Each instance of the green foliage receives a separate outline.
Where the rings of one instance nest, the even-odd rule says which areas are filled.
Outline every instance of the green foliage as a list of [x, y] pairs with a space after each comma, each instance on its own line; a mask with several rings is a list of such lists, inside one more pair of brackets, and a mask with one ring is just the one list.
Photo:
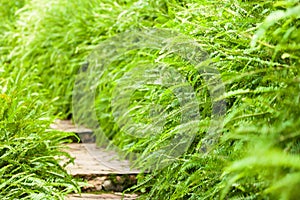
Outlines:
[[[299, 2], [295, 0], [275, 1], [252, 1], [230, 0], [221, 1], [169, 0], [150, 0], [108, 1], [104, 0], [80, 1], [57, 0], [53, 1], [40, 1], [32, 0], [26, 2], [24, 7], [13, 14], [24, 2], [9, 4], [11, 9], [0, 9], [1, 15], [10, 25], [0, 24], [1, 29], [5, 29], [0, 40], [3, 54], [1, 61], [5, 75], [18, 69], [24, 69], [23, 74], [1, 79], [5, 89], [6, 81], [17, 81], [24, 76], [29, 76], [23, 84], [32, 84], [30, 88], [24, 87], [7, 90], [18, 94], [10, 95], [4, 93], [0, 100], [6, 102], [0, 114], [17, 117], [10, 122], [3, 123], [3, 141], [13, 138], [25, 137], [29, 148], [32, 141], [31, 134], [38, 135], [33, 137], [38, 143], [33, 147], [49, 149], [41, 156], [41, 163], [46, 162], [46, 154], [57, 155], [59, 151], [49, 152], [51, 148], [42, 144], [48, 140], [55, 145], [57, 141], [44, 132], [46, 122], [33, 117], [39, 115], [31, 113], [39, 110], [48, 110], [45, 115], [61, 114], [61, 117], [67, 117], [71, 112], [71, 100], [73, 85], [80, 66], [99, 43], [116, 35], [128, 33], [134, 30], [156, 28], [171, 30], [190, 37], [197, 41], [202, 50], [208, 53], [209, 60], [220, 73], [226, 92], [219, 100], [226, 100], [227, 111], [223, 121], [224, 128], [213, 134], [222, 136], [211, 147], [210, 151], [203, 155], [202, 145], [211, 125], [213, 101], [205, 75], [198, 72], [197, 63], [193, 63], [173, 52], [170, 46], [162, 47], [160, 42], [151, 39], [153, 48], [136, 48], [122, 52], [125, 48], [121, 45], [119, 51], [124, 53], [117, 57], [109, 57], [109, 53], [114, 54], [113, 45], [109, 44], [98, 51], [106, 51], [111, 63], [105, 66], [101, 79], [92, 83], [92, 88], [96, 88], [95, 108], [99, 122], [106, 136], [128, 154], [133, 152], [142, 154], [140, 162], [148, 164], [152, 152], [164, 147], [170, 139], [176, 137], [176, 130], [189, 130], [179, 125], [181, 113], [187, 109], [181, 106], [172, 89], [183, 86], [179, 83], [169, 88], [148, 84], [140, 86], [138, 82], [131, 82], [120, 77], [131, 74], [134, 78], [143, 77], [142, 71], [149, 65], [171, 67], [177, 70], [194, 90], [201, 116], [195, 137], [190, 147], [184, 155], [173, 160], [171, 165], [147, 175], [140, 175], [139, 185], [131, 190], [146, 191], [142, 198], [149, 199], [295, 199], [299, 196], [299, 127], [299, 12]], [[149, 125], [158, 121], [157, 130], [153, 128], [143, 138], [125, 133], [132, 127], [120, 126], [123, 118], [115, 120], [117, 109], [111, 105], [120, 85], [127, 81], [134, 90], [129, 101], [128, 115], [134, 124], [143, 123]], [[31, 174], [22, 174], [21, 169], [27, 169], [35, 159], [17, 168], [15, 174], [33, 181]], [[165, 121], [149, 117], [154, 113], [160, 113], [164, 117]], [[14, 123], [19, 120], [30, 124], [21, 129]], [[170, 37], [167, 44], [176, 43], [178, 38]], [[22, 111], [24, 102], [33, 107]], [[51, 180], [42, 188], [54, 187]], [[2, 151], [11, 152], [13, 148], [2, 147]], [[81, 117], [85, 117], [90, 114], [82, 110]], [[160, 156], [161, 162], [168, 161], [166, 157]], [[19, 147], [25, 143], [17, 142], [13, 144]], [[8, 106], [9, 101], [15, 102], [13, 107]], [[7, 158], [12, 158], [16, 154], [9, 153]], [[46, 109], [43, 104], [50, 105]], [[17, 131], [15, 136], [10, 133]], [[140, 70], [134, 70], [138, 65]], [[27, 118], [34, 121], [27, 122]], [[141, 136], [144, 130], [140, 129]]]
[[29, 93], [39, 86], [35, 85], [28, 85], [28, 74], [23, 70], [10, 72], [10, 77], [7, 77], [5, 70], [1, 71], [0, 100], [1, 105], [0, 112], [0, 156], [0, 195], [1, 199], [64, 199], [64, 195], [72, 191], [79, 191], [79, 187], [74, 179], [66, 171], [60, 164], [58, 157], [65, 157], [65, 164], [70, 163], [73, 159], [66, 153], [62, 153], [61, 144], [68, 141], [66, 138], [72, 135], [49, 130], [50, 123], [53, 119], [49, 118], [48, 113], [42, 111], [47, 109], [43, 103], [39, 99], [40, 93]]
[[24, 5], [25, 1], [1, 1], [0, 5], [0, 22], [1, 36], [0, 43], [1, 47], [0, 68], [0, 168], [0, 199], [63, 199], [67, 193], [80, 191], [77, 181], [72, 178], [62, 166], [73, 161], [70, 156], [62, 151], [62, 143], [69, 142], [66, 138], [73, 135], [50, 130], [49, 127], [54, 118], [48, 111], [52, 109], [50, 105], [46, 104], [41, 97], [48, 92], [39, 84], [40, 78], [33, 67], [25, 69], [18, 66], [12, 67], [10, 62], [7, 57], [13, 47], [9, 45], [10, 38], [7, 37], [15, 30], [16, 12]]

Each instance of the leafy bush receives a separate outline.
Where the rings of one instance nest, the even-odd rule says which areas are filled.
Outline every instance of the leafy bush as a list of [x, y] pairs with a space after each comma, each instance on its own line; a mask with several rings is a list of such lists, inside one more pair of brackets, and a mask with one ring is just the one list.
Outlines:
[[[78, 191], [79, 189], [75, 180], [66, 171], [60, 164], [58, 157], [61, 156], [66, 157], [66, 164], [72, 161], [71, 157], [67, 154], [62, 152], [62, 148], [61, 144], [68, 141], [66, 138], [71, 135], [51, 130], [48, 128], [52, 118], [49, 118], [48, 113], [44, 111], [46, 106], [39, 99], [40, 93], [29, 93], [29, 91], [39, 87], [36, 85], [27, 85], [28, 74], [23, 70], [10, 72], [9, 78], [3, 69], [0, 76], [8, 78], [1, 78], [0, 97], [1, 104], [0, 113], [1, 120], [0, 125], [1, 136], [0, 137], [0, 153], [1, 157], [0, 162], [0, 199], [64, 199], [64, 195], [71, 191]], [[31, 77], [34, 74], [30, 73]]]
[[[130, 113], [133, 123], [152, 124], [149, 114], [162, 112], [153, 109], [153, 103], [161, 106], [166, 119], [160, 134], [150, 134], [141, 138], [126, 134], [126, 127], [119, 126], [112, 103], [123, 75], [142, 76], [141, 71], [132, 69], [151, 64], [172, 67], [178, 71], [194, 89], [201, 116], [198, 129], [192, 144], [185, 154], [173, 160], [171, 165], [147, 175], [140, 174], [140, 184], [134, 189], [146, 191], [144, 199], [295, 199], [299, 194], [299, 145], [299, 105], [299, 71], [299, 2], [294, 0], [278, 1], [243, 1], [239, 0], [211, 1], [178, 0], [118, 1], [69, 1], [65, 0], [47, 1], [39, 1], [31, 0], [19, 11], [17, 19], [9, 34], [5, 35], [4, 40], [13, 50], [3, 59], [10, 71], [14, 68], [23, 68], [29, 72], [30, 83], [40, 83], [41, 87], [31, 88], [29, 94], [42, 90], [38, 98], [41, 102], [55, 105], [50, 109], [50, 113], [62, 113], [61, 117], [67, 117], [71, 112], [71, 100], [73, 87], [79, 68], [89, 55], [101, 41], [137, 30], [156, 28], [173, 31], [188, 36], [197, 41], [202, 50], [208, 53], [208, 60], [219, 70], [226, 92], [218, 100], [226, 100], [227, 104], [222, 128], [216, 134], [217, 138], [209, 151], [204, 154], [203, 148], [212, 117], [213, 100], [204, 76], [197, 71], [197, 65], [175, 54], [169, 54], [167, 46], [162, 49], [159, 42], [152, 41], [155, 48], [132, 49], [117, 57], [110, 57], [111, 64], [106, 66], [103, 77], [92, 84], [96, 91], [95, 108], [99, 122], [107, 137], [129, 154], [133, 152], [143, 154], [141, 161], [145, 163], [153, 151], [163, 148], [167, 140], [176, 136], [174, 131], [180, 128], [180, 115], [183, 110], [172, 90], [150, 84], [139, 87], [138, 83], [132, 83], [132, 88], [136, 89], [130, 100]], [[176, 42], [176, 37], [170, 37], [168, 43]], [[109, 46], [98, 51], [112, 51]], [[88, 114], [83, 108], [81, 117]], [[162, 161], [168, 160], [162, 156]], [[88, 70], [94, 69], [89, 65]]]
[[[52, 108], [46, 104], [39, 98], [46, 92], [39, 84], [40, 80], [33, 67], [25, 69], [20, 67], [12, 68], [6, 56], [10, 53], [11, 48], [8, 44], [8, 40], [7, 36], [14, 30], [15, 14], [16, 10], [23, 6], [24, 1], [1, 1], [1, 6], [0, 11], [1, 17], [0, 28], [5, 31], [1, 32], [1, 37], [0, 42], [1, 46], [0, 73], [0, 173], [0, 199], [64, 199], [65, 194], [75, 191], [79, 192], [80, 189], [76, 181], [69, 175], [61, 164], [71, 163], [72, 159], [67, 153], [63, 153], [61, 144], [68, 141], [66, 138], [72, 135], [51, 130], [49, 130], [49, 126], [55, 117], [46, 111]], [[59, 159], [61, 156], [64, 160]], [[3, 27], [8, 29], [2, 29]]]

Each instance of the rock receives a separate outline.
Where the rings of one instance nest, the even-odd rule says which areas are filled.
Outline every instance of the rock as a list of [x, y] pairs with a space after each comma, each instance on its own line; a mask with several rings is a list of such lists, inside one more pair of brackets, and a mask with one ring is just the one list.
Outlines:
[[102, 188], [106, 191], [115, 191], [115, 186], [114, 186], [112, 181], [110, 180], [105, 180], [102, 186], [104, 187]]

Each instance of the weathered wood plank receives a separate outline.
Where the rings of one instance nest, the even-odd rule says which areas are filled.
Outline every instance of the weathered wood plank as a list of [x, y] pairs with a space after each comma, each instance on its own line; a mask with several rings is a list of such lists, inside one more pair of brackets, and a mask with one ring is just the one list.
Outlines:
[[130, 169], [130, 165], [129, 161], [119, 159], [117, 153], [110, 151], [105, 150], [107, 149], [97, 147], [95, 143], [73, 143], [71, 144], [66, 144], [67, 148], [66, 150], [71, 156], [75, 158], [74, 163], [67, 166], [67, 170], [74, 176], [79, 175], [98, 175], [119, 174], [138, 174], [139, 170]]
[[76, 194], [70, 195], [66, 197], [66, 200], [115, 200], [120, 199], [129, 200], [133, 200], [137, 199], [137, 195], [131, 194], [133, 195], [128, 194], [125, 194], [124, 196], [121, 194], [117, 194], [118, 193], [114, 194], [80, 194], [82, 195]]
[[69, 132], [76, 133], [79, 137], [82, 143], [94, 143], [95, 141], [95, 137], [92, 130], [81, 126], [74, 125], [71, 120], [60, 120], [58, 119], [54, 121], [54, 123], [50, 125], [50, 128], [64, 132]]
[[[113, 151], [109, 151], [104, 148], [97, 147], [95, 143], [95, 138], [91, 139], [92, 134], [92, 130], [81, 127], [77, 127], [68, 120], [56, 120], [54, 124], [51, 125], [51, 128], [61, 131], [68, 132], [72, 132], [76, 133], [80, 136], [82, 143], [78, 143], [64, 144], [65, 150], [68, 153], [74, 158], [74, 163], [69, 164], [66, 166], [66, 170], [75, 177], [79, 177], [85, 179], [89, 185], [82, 187], [82, 192], [109, 191], [120, 192], [136, 184], [136, 175], [141, 171], [130, 168], [130, 162], [127, 160], [120, 159], [117, 153]], [[84, 193], [81, 197], [77, 195], [73, 195], [71, 199], [92, 199], [95, 197], [102, 199], [99, 197], [91, 195], [91, 197]], [[121, 199], [119, 198], [107, 198], [104, 199]], [[101, 197], [105, 198], [105, 195]]]

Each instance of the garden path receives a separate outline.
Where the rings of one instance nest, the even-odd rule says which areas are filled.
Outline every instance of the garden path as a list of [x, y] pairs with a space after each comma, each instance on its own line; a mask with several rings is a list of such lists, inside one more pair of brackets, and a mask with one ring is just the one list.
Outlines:
[[136, 184], [136, 176], [140, 171], [130, 169], [129, 161], [125, 160], [121, 160], [116, 152], [107, 150], [96, 146], [95, 139], [91, 130], [81, 127], [77, 127], [69, 120], [57, 120], [51, 126], [53, 129], [66, 132], [72, 132], [77, 134], [81, 138], [81, 143], [76, 143], [64, 144], [66, 148], [65, 149], [74, 159], [74, 163], [67, 165], [66, 169], [72, 176], [81, 178], [87, 182], [88, 184], [82, 188], [83, 194], [72, 194], [67, 197], [67, 200], [84, 200], [82, 199], [92, 200], [96, 199], [99, 200], [103, 199], [107, 200], [111, 199], [115, 200], [120, 199], [130, 200], [138, 198], [136, 194], [127, 194], [122, 197], [122, 192], [127, 188]]

